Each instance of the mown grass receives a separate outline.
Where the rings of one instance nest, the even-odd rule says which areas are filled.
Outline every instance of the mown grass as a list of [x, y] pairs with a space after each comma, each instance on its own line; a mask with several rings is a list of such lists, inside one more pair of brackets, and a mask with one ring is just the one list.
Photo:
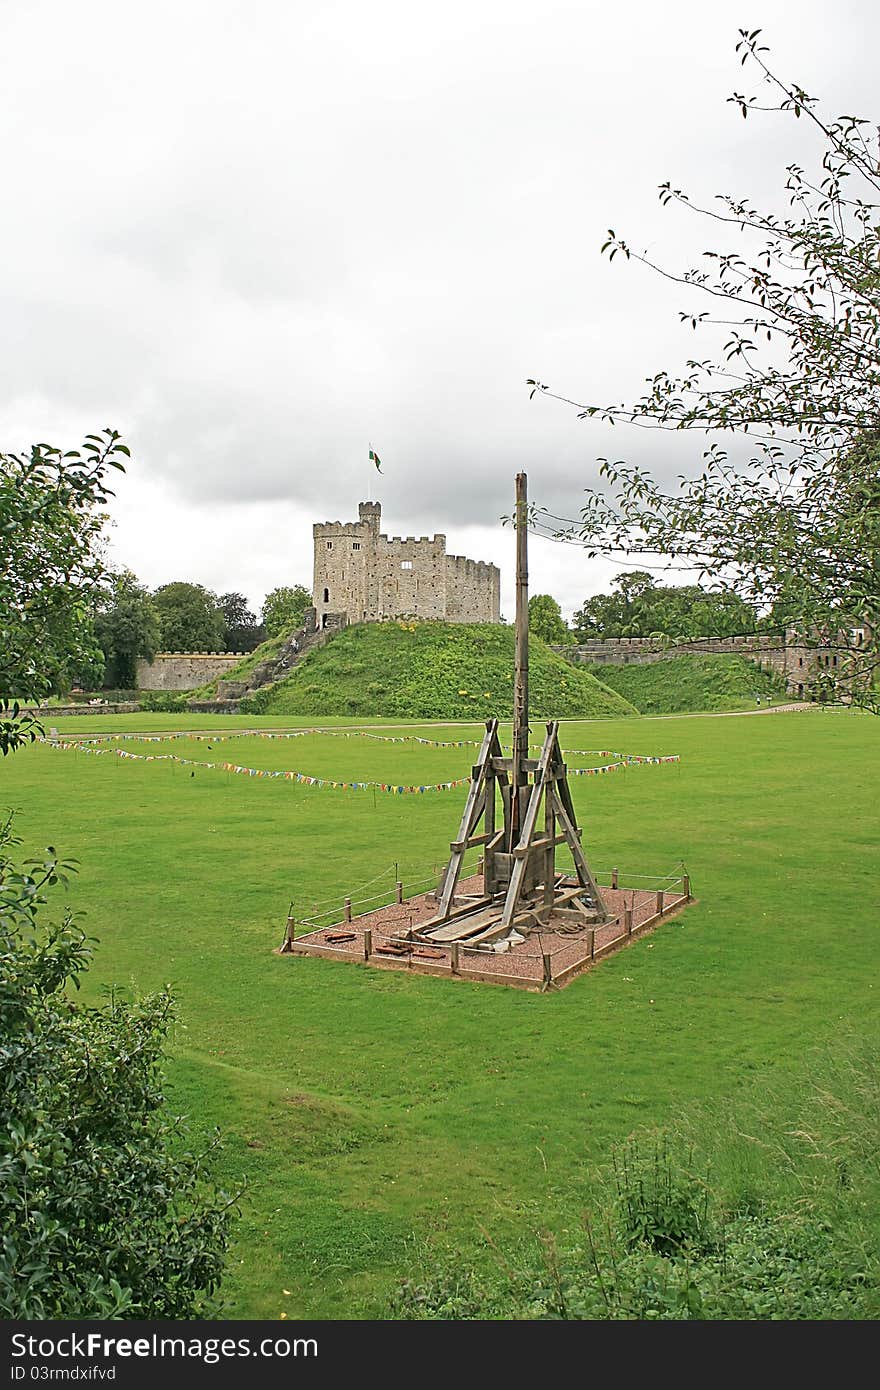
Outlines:
[[764, 705], [785, 702], [788, 698], [784, 681], [775, 672], [762, 670], [757, 664], [735, 654], [685, 654], [653, 663], [618, 666], [594, 665], [587, 668], [590, 673], [628, 700], [643, 714], [733, 710], [755, 707], [758, 696]]
[[[404, 797], [314, 789], [290, 782], [34, 747], [7, 760], [0, 771], [0, 802], [23, 807], [19, 828], [31, 848], [50, 842], [83, 861], [73, 897], [100, 944], [88, 989], [116, 980], [142, 992], [170, 980], [180, 1003], [168, 1095], [200, 1131], [218, 1124], [225, 1136], [221, 1176], [250, 1184], [225, 1290], [231, 1317], [385, 1315], [394, 1290], [426, 1248], [451, 1249], [473, 1269], [497, 1268], [485, 1231], [503, 1249], [547, 1229], [573, 1232], [611, 1150], [634, 1130], [708, 1112], [726, 1114], [757, 1094], [776, 1095], [779, 1114], [804, 1081], [804, 1058], [876, 1029], [877, 722], [843, 711], [751, 717], [605, 721], [563, 726], [563, 747], [682, 754], [682, 763], [571, 782], [589, 856], [596, 867], [663, 874], [685, 859], [699, 903], [560, 993], [544, 996], [275, 954], [291, 898], [305, 904], [348, 892], [379, 874], [390, 895], [396, 868], [409, 881], [441, 862], [457, 825], [463, 791]], [[312, 736], [283, 742], [258, 739], [172, 747], [181, 756], [304, 771], [344, 780], [443, 781], [466, 773], [474, 751]], [[211, 718], [145, 715], [100, 719], [100, 727], [209, 729]], [[472, 727], [436, 726], [436, 738], [478, 736]], [[97, 733], [97, 720], [86, 716], [57, 726]], [[222, 728], [282, 722], [245, 718]]]
[[[251, 712], [313, 716], [327, 713], [356, 716], [378, 714], [400, 718], [484, 719], [484, 712], [511, 715], [513, 700], [514, 630], [500, 624], [452, 624], [436, 621], [393, 621], [352, 625], [306, 657], [286, 679], [249, 697], [245, 705]], [[634, 714], [631, 704], [589, 674], [571, 665], [534, 636], [529, 643], [530, 706], [535, 716], [580, 718]]]

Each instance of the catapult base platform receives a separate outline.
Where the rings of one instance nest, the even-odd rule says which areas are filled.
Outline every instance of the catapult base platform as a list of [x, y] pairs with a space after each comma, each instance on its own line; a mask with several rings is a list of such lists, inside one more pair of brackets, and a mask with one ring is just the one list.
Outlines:
[[[577, 975], [649, 931], [692, 901], [687, 880], [683, 877], [656, 888], [601, 887], [610, 920], [594, 926], [572, 926], [568, 923], [533, 931], [501, 952], [488, 945], [408, 939], [436, 915], [437, 901], [435, 893], [424, 894], [288, 940], [277, 954], [321, 957], [372, 966], [504, 985], [538, 991], [563, 987]], [[481, 877], [461, 882], [460, 892], [478, 894], [483, 886]]]

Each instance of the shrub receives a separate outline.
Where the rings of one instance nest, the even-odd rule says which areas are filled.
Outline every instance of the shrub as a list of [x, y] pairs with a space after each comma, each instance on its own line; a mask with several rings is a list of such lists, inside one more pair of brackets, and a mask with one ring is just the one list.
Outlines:
[[140, 708], [145, 711], [158, 712], [178, 712], [187, 709], [187, 702], [191, 697], [190, 692], [150, 691], [143, 694], [140, 703]]
[[48, 890], [64, 883], [76, 867], [49, 848], [42, 859], [17, 867], [8, 853], [15, 840], [11, 815], [0, 828], [0, 1116], [0, 1316], [19, 1319], [98, 1318], [192, 1319], [209, 1311], [224, 1265], [233, 1200], [213, 1188], [204, 1156], [187, 1151], [179, 1121], [165, 1112], [162, 1085], [163, 1046], [173, 1017], [168, 991], [130, 1003], [113, 991], [102, 1007], [86, 1007], [69, 997], [90, 964], [91, 945], [68, 910], [58, 925], [38, 921]]

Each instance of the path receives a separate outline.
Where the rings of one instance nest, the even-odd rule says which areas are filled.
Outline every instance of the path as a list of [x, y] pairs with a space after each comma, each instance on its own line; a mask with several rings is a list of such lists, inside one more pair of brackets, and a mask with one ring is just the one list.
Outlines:
[[[332, 733], [341, 730], [360, 731], [401, 730], [407, 727], [454, 727], [468, 728], [477, 726], [479, 721], [412, 719], [390, 723], [363, 725], [355, 723], [329, 726], [313, 725], [286, 725], [245, 728], [239, 727], [207, 728], [201, 727], [183, 730], [165, 729], [128, 730], [96, 728], [91, 722], [89, 731], [101, 736], [111, 733], [131, 732], [146, 737], [160, 737], [176, 732], [197, 734], [204, 737], [220, 737], [233, 733], [239, 736], [291, 731], [292, 727], [318, 733]], [[638, 716], [644, 720], [753, 716], [823, 709], [819, 705], [803, 702], [733, 711], [706, 711], [666, 714], [651, 714]], [[561, 719], [559, 724], [608, 724], [608, 718]], [[49, 711], [43, 711], [43, 719], [49, 724]], [[87, 736], [83, 732], [76, 737]]]

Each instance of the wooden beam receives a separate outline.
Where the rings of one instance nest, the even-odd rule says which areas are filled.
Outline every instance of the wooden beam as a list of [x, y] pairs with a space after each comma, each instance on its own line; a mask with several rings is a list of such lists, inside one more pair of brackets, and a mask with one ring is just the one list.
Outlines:
[[503, 832], [496, 832], [493, 830], [486, 830], [485, 832], [470, 836], [467, 841], [459, 842], [452, 842], [450, 847], [452, 851], [457, 851], [484, 845], [497, 844], [503, 836]]
[[[516, 565], [515, 664], [513, 740], [513, 780], [516, 787], [526, 786], [527, 776], [524, 765], [529, 753], [529, 671], [528, 648], [529, 623], [528, 606], [528, 520], [527, 475], [522, 472], [517, 474], [515, 484]], [[519, 808], [515, 799], [516, 813], [518, 817]]]
[[[515, 761], [512, 757], [498, 756], [492, 758], [491, 762], [494, 771], [501, 773], [510, 773], [514, 770]], [[522, 764], [526, 772], [534, 772], [538, 765], [540, 759], [535, 759], [525, 758]]]
[[[561, 783], [553, 787], [551, 794], [555, 801], [555, 808], [570, 848], [578, 878], [583, 887], [588, 888], [603, 921], [608, 919], [608, 913], [598, 886], [590, 870], [580, 842], [578, 831], [564, 803], [562, 791], [568, 792], [567, 783]], [[570, 802], [570, 794], [566, 799]]]
[[[560, 832], [559, 834], [548, 834], [532, 840], [528, 846], [517, 846], [512, 853], [517, 859], [527, 857], [532, 851], [543, 850], [566, 842], [566, 836]], [[549, 868], [545, 867], [545, 874], [548, 873], [551, 880], [554, 872], [552, 861]]]
[[447, 916], [452, 906], [455, 890], [461, 871], [465, 850], [453, 848], [457, 845], [464, 845], [472, 835], [481, 816], [485, 810], [488, 792], [492, 791], [490, 760], [493, 755], [500, 752], [497, 718], [487, 721], [486, 730], [479, 753], [459, 828], [442, 882], [438, 916]]
[[548, 729], [525, 814], [523, 818], [518, 844], [513, 851], [523, 850], [522, 856], [517, 858], [511, 876], [501, 920], [506, 927], [511, 925], [517, 909], [528, 859], [528, 850], [533, 838], [538, 814], [545, 789], [544, 772], [549, 765], [556, 742], [557, 723], [548, 724]]

